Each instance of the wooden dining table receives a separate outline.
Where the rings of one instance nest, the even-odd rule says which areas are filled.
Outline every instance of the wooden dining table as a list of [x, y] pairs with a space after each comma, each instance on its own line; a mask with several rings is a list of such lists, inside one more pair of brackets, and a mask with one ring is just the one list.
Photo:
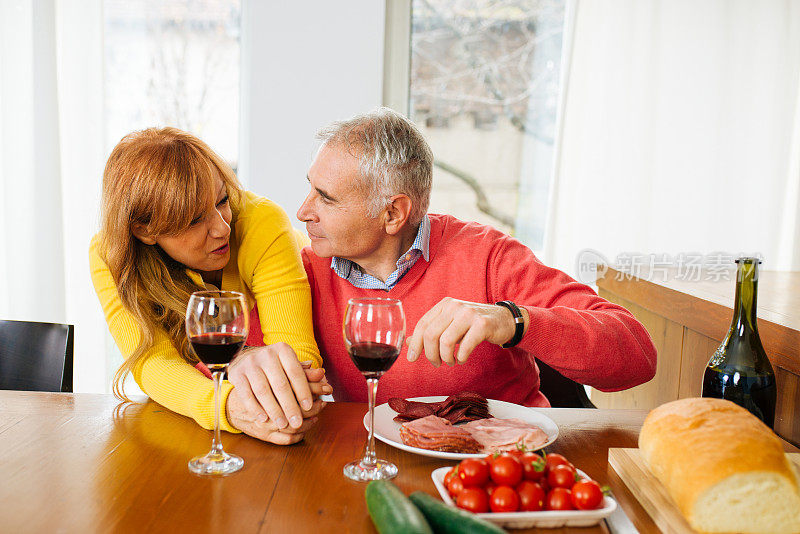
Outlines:
[[[337, 402], [326, 405], [317, 424], [298, 445], [284, 446], [271, 445], [242, 434], [223, 434], [224, 448], [245, 458], [244, 469], [228, 477], [200, 477], [188, 472], [187, 460], [210, 449], [211, 432], [144, 397], [135, 403], [121, 403], [111, 395], [0, 391], [0, 532], [198, 532], [375, 533], [364, 499], [365, 484], [344, 478], [341, 467], [363, 454], [366, 432], [362, 422], [366, 404]], [[635, 447], [646, 410], [605, 410], [548, 408], [540, 410], [559, 425], [559, 436], [547, 451], [561, 453], [589, 475], [610, 488], [622, 509], [641, 532], [657, 532], [658, 528], [608, 463], [609, 447]], [[405, 494], [420, 490], [438, 496], [431, 478], [433, 469], [457, 462], [418, 455], [377, 442], [377, 456], [393, 461], [400, 469], [394, 481]], [[605, 522], [594, 527], [551, 529], [547, 532], [609, 532]], [[541, 530], [513, 530], [522, 534]]]

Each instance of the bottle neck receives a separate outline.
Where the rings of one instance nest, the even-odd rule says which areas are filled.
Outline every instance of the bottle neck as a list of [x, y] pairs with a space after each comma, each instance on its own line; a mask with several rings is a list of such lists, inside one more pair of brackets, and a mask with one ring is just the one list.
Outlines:
[[734, 307], [734, 314], [732, 327], [736, 329], [740, 335], [752, 332], [757, 332], [757, 296], [758, 274], [758, 260], [753, 261], [748, 259], [741, 259], [738, 265], [736, 289]]

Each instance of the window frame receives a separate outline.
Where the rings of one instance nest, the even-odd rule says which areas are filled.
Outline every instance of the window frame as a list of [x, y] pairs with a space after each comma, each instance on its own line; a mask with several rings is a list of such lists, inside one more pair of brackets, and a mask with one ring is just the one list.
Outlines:
[[385, 0], [384, 62], [382, 104], [408, 117], [410, 110], [411, 40], [412, 5], [413, 0]]

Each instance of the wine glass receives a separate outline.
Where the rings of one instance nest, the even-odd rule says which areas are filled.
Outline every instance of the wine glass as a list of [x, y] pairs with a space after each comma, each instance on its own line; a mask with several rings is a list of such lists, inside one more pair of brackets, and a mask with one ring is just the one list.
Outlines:
[[343, 323], [344, 342], [354, 364], [366, 378], [367, 383], [369, 407], [369, 434], [365, 453], [362, 459], [348, 464], [343, 469], [344, 475], [352, 480], [362, 481], [392, 478], [397, 475], [398, 469], [394, 464], [376, 458], [374, 436], [374, 409], [379, 377], [389, 370], [399, 355], [405, 336], [405, 315], [400, 300], [384, 298], [349, 299]]
[[193, 458], [188, 465], [191, 472], [201, 475], [226, 475], [237, 471], [243, 467], [243, 458], [224, 452], [220, 437], [220, 387], [223, 375], [234, 356], [241, 350], [247, 335], [249, 316], [244, 295], [234, 291], [199, 291], [192, 294], [187, 305], [186, 321], [186, 329], [188, 340], [198, 358], [207, 366], [212, 373], [214, 385], [214, 404], [215, 414], [214, 435], [211, 449], [206, 455]]

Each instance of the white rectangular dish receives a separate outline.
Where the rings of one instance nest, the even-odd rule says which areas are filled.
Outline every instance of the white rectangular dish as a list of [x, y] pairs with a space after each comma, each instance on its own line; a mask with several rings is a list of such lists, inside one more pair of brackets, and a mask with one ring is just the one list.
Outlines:
[[[534, 528], [586, 527], [597, 524], [612, 513], [617, 507], [616, 501], [605, 495], [603, 503], [603, 507], [595, 510], [581, 511], [546, 511], [502, 513], [483, 513], [475, 515], [499, 526], [509, 528]], [[452, 467], [443, 467], [434, 470], [431, 475], [432, 479], [444, 502], [451, 506], [456, 506], [443, 483], [444, 477]], [[580, 469], [579, 474], [586, 476]]]

